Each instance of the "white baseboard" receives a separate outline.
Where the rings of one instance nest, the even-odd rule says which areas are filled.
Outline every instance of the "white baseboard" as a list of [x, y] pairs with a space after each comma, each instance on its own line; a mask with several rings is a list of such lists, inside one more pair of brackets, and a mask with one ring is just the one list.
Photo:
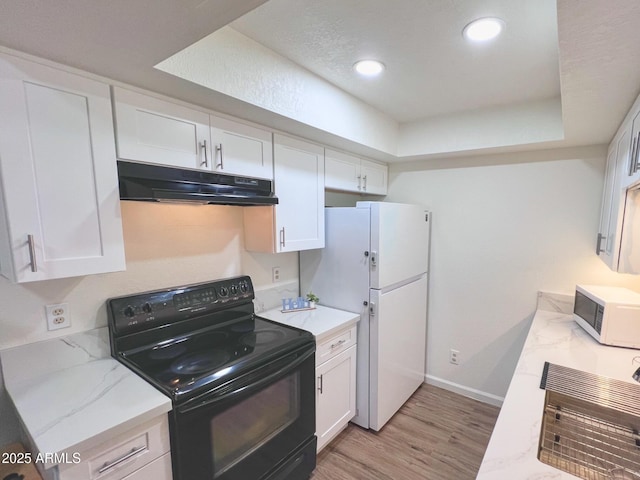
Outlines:
[[425, 383], [448, 390], [466, 397], [474, 399], [479, 401], [485, 403], [499, 407], [501, 407], [504, 401], [504, 397], [500, 397], [486, 392], [481, 391], [462, 385], [427, 374], [425, 377]]

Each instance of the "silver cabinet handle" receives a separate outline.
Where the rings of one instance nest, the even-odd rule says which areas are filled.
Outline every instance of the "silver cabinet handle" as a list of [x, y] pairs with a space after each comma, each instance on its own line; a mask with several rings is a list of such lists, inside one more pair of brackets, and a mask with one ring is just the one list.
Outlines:
[[318, 378], [318, 390], [320, 393], [321, 395], [323, 392], [323, 375], [320, 375]]
[[629, 156], [630, 160], [629, 165], [629, 171], [628, 175], [630, 176], [637, 172], [638, 168], [637, 161], [638, 137], [637, 136], [632, 139], [632, 144], [631, 151]]
[[280, 236], [280, 245], [281, 247], [285, 247], [286, 242], [285, 231], [285, 227], [282, 227], [279, 232]]
[[634, 139], [635, 141], [635, 151], [634, 162], [633, 173], [637, 173], [640, 168], [640, 130]]
[[37, 263], [35, 247], [35, 243], [34, 236], [28, 233], [27, 237], [30, 259], [31, 271], [33, 272], [37, 272]]
[[216, 145], [216, 152], [219, 152], [219, 158], [220, 160], [218, 164], [217, 165], [219, 168], [223, 170], [224, 168], [223, 161], [224, 163], [223, 154], [223, 146], [221, 142], [220, 144]]
[[334, 349], [346, 343], [346, 339], [341, 339], [341, 340], [333, 344], [331, 344], [330, 348], [333, 349]]
[[364, 175], [363, 178], [363, 190], [366, 191], [367, 187], [367, 175]]
[[118, 459], [108, 463], [105, 463], [98, 471], [99, 475], [113, 468], [129, 459], [146, 450], [147, 446], [141, 446], [143, 447], [134, 448], [129, 452]]
[[598, 233], [596, 250], [596, 254], [599, 255], [605, 252], [605, 250], [601, 248], [601, 246], [602, 240], [606, 239], [606, 236], [605, 236], [600, 233]]
[[204, 149], [204, 162], [201, 162], [201, 166], [203, 165], [208, 168], [208, 163], [207, 144], [207, 140], [205, 139], [200, 145], [201, 148]]
[[361, 188], [361, 177], [362, 179], [361, 175], [358, 175], [357, 177], [358, 183], [358, 187], [357, 185], [358, 190], [361, 190], [362, 186]]

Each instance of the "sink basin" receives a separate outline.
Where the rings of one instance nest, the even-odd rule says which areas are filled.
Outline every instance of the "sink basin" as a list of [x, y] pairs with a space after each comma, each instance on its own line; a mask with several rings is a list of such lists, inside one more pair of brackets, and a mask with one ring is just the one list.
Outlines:
[[583, 479], [594, 480], [623, 479], [640, 480], [640, 385], [635, 385], [547, 363], [541, 384], [546, 393], [538, 455], [540, 461]]

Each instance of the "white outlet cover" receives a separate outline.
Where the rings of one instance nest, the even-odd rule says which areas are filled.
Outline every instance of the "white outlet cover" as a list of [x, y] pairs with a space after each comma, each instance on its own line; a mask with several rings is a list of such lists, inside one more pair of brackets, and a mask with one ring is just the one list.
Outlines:
[[47, 305], [45, 307], [47, 322], [47, 327], [49, 331], [71, 327], [71, 322], [69, 308], [67, 303]]

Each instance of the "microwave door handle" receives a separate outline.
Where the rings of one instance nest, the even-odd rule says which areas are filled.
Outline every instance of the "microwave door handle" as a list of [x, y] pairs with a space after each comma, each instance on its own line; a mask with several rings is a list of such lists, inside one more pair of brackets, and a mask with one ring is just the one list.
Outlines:
[[[239, 394], [244, 394], [253, 392], [259, 390], [273, 381], [294, 371], [306, 360], [315, 353], [315, 348], [312, 351], [301, 353], [298, 358], [290, 362], [287, 356], [287, 362], [285, 366], [266, 376], [255, 382], [252, 380], [258, 376], [262, 376], [264, 372], [257, 372], [257, 375], [251, 375], [249, 381], [238, 382], [234, 382], [233, 389], [214, 396], [209, 399], [199, 401], [197, 397], [181, 408], [177, 407], [180, 413], [187, 413], [195, 409], [214, 404], [227, 399], [232, 398]], [[201, 396], [206, 398], [206, 393]]]

